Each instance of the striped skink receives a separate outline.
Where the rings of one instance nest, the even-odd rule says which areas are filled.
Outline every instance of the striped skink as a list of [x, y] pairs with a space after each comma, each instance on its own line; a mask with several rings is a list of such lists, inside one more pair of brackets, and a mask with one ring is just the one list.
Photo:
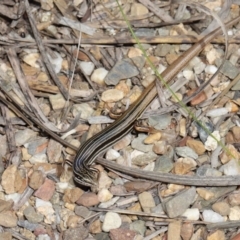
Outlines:
[[[95, 177], [97, 172], [97, 170], [91, 166], [92, 164], [99, 154], [103, 152], [131, 131], [133, 127], [135, 122], [141, 115], [146, 108], [157, 95], [157, 91], [155, 86], [155, 82], [153, 82], [145, 89], [137, 101], [130, 106], [128, 110], [113, 123], [103, 130], [86, 141], [79, 149], [74, 160], [73, 165], [74, 180], [78, 183], [82, 185], [88, 186], [92, 186], [96, 185], [96, 181]], [[173, 79], [180, 70], [195, 56], [211, 41], [218, 35], [221, 33], [221, 29], [218, 28], [207, 35], [200, 40], [196, 43], [175, 61], [161, 74], [165, 81], [168, 82]], [[239, 22], [240, 17], [238, 17], [226, 23], [226, 27], [228, 27]]]

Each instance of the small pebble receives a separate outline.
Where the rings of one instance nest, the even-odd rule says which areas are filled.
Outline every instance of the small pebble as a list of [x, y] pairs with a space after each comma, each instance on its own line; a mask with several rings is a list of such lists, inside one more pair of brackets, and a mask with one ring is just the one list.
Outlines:
[[91, 81], [95, 82], [96, 83], [101, 86], [105, 85], [105, 81], [104, 80], [108, 73], [108, 71], [104, 68], [98, 68], [97, 70], [96, 68], [91, 76]]
[[230, 211], [230, 207], [228, 203], [224, 202], [217, 202], [213, 204], [212, 207], [213, 210], [223, 216], [225, 216], [229, 215]]
[[192, 139], [188, 139], [186, 143], [186, 145], [192, 149], [199, 155], [205, 154], [204, 153], [206, 150], [202, 142], [198, 140]]
[[187, 158], [188, 157], [184, 158], [179, 158], [174, 164], [174, 171], [176, 174], [183, 175], [189, 172], [195, 168], [197, 164], [196, 161], [191, 158]]
[[231, 160], [227, 163], [220, 167], [220, 171], [223, 171], [225, 175], [231, 176], [238, 175], [240, 174], [240, 168], [239, 163], [235, 160], [233, 159]]
[[101, 96], [102, 101], [109, 103], [120, 101], [124, 96], [124, 93], [121, 91], [117, 89], [109, 89], [107, 90], [102, 93], [102, 98]]
[[54, 94], [56, 95], [51, 94], [49, 97], [49, 100], [53, 109], [56, 110], [63, 109], [66, 103], [66, 102], [63, 96], [61, 95], [63, 94]]
[[144, 236], [146, 229], [145, 222], [141, 220], [139, 220], [132, 222], [130, 225], [130, 230], [132, 230], [138, 233], [142, 236]]
[[109, 201], [111, 199], [112, 199], [113, 196], [108, 189], [101, 189], [98, 193], [98, 199], [101, 203]]
[[189, 70], [184, 70], [183, 72], [183, 76], [189, 81], [194, 80], [195, 76], [194, 78], [194, 74], [193, 71]]
[[186, 222], [182, 224], [181, 233], [180, 233], [183, 240], [190, 240], [193, 235], [194, 231], [194, 225], [190, 222]]
[[114, 160], [118, 158], [119, 156], [120, 158], [120, 153], [117, 151], [113, 149], [109, 149], [106, 153], [106, 159], [109, 160]]
[[206, 200], [208, 200], [212, 199], [215, 195], [214, 193], [210, 191], [205, 188], [197, 188], [197, 192], [199, 195], [201, 197]]
[[122, 221], [119, 215], [119, 214], [112, 212], [107, 212], [104, 219], [102, 227], [102, 229], [104, 232], [108, 232], [113, 229], [116, 229], [120, 227], [122, 223]]
[[224, 107], [223, 108], [219, 108], [210, 110], [207, 112], [206, 111], [206, 116], [211, 117], [217, 117], [225, 115], [228, 113], [228, 109]]
[[145, 153], [138, 156], [132, 159], [132, 163], [135, 165], [139, 166], [143, 166], [148, 164], [154, 161], [155, 159], [156, 161], [157, 156], [156, 154], [152, 152], [147, 152], [149, 153]]
[[50, 200], [54, 193], [55, 189], [55, 182], [47, 178], [46, 178], [43, 184], [35, 191], [34, 196], [35, 196], [43, 200], [48, 201]]
[[152, 144], [157, 141], [160, 140], [161, 136], [161, 133], [159, 132], [152, 134], [145, 138], [144, 143], [147, 144]]
[[158, 154], [162, 154], [162, 155], [166, 153], [167, 151], [168, 150], [166, 141], [157, 141], [159, 142], [155, 142], [152, 149], [154, 153]]
[[83, 72], [88, 76], [90, 76], [94, 69], [94, 64], [91, 62], [80, 61], [80, 63], [79, 63]]
[[228, 201], [231, 206], [235, 206], [240, 205], [240, 191], [236, 191], [234, 192], [230, 194], [229, 193], [228, 200]]
[[86, 206], [84, 207], [89, 207], [94, 206], [98, 204], [99, 204], [98, 196], [94, 193], [90, 192], [89, 193], [85, 193], [80, 196], [80, 197], [76, 202], [76, 204]]
[[88, 119], [92, 115], [94, 111], [92, 107], [87, 103], [82, 103], [80, 104], [74, 104], [72, 110], [73, 116], [76, 117], [80, 114], [80, 117], [84, 119]]
[[151, 212], [151, 208], [154, 208], [156, 206], [155, 202], [151, 193], [147, 192], [144, 192], [140, 193], [138, 197], [139, 197], [139, 201], [141, 205], [144, 212]]
[[148, 14], [149, 11], [148, 8], [146, 8], [143, 4], [139, 3], [133, 3], [131, 7], [131, 16], [136, 16], [134, 17], [140, 16], [146, 14]]
[[200, 214], [199, 209], [197, 208], [190, 208], [186, 210], [182, 215], [182, 216], [187, 218], [189, 220], [195, 221], [199, 220]]
[[205, 71], [208, 75], [209, 74], [213, 75], [218, 69], [215, 65], [208, 65], [207, 67], [206, 65]]
[[238, 206], [233, 206], [235, 207], [231, 207], [230, 210], [229, 216], [229, 220], [233, 221], [237, 221], [240, 220], [240, 207]]
[[214, 139], [213, 137], [209, 135], [207, 138], [207, 140], [204, 145], [206, 149], [206, 150], [210, 151], [214, 151], [217, 147], [218, 146], [218, 142], [216, 140], [220, 141], [220, 136], [219, 131], [214, 131], [213, 133], [212, 131], [212, 135], [216, 138]]
[[83, 218], [88, 218], [92, 213], [87, 207], [81, 206], [75, 206], [74, 213], [75, 211], [75, 214]]
[[143, 134], [139, 134], [138, 137], [133, 140], [131, 144], [132, 148], [138, 150], [142, 152], [150, 152], [152, 149], [152, 145], [150, 144], [146, 145], [148, 144], [144, 144], [144, 140], [146, 139], [147, 135]]
[[108, 208], [114, 205], [119, 199], [119, 197], [115, 197], [106, 202], [101, 203], [97, 206], [100, 208]]
[[198, 157], [198, 156], [194, 150], [189, 147], [176, 147], [176, 149], [175, 149], [178, 156], [183, 157], [187, 157], [195, 159], [199, 158]]
[[110, 235], [109, 233], [111, 240], [131, 240], [135, 239], [136, 233], [137, 232], [128, 229], [118, 228], [119, 229], [114, 229], [110, 230]]
[[90, 233], [94, 234], [101, 233], [102, 231], [102, 225], [99, 219], [95, 220], [94, 222], [90, 223], [89, 229]]
[[105, 171], [101, 171], [99, 174], [98, 179], [98, 188], [100, 189], [104, 188], [108, 189], [111, 185], [112, 184], [112, 180], [107, 174]]
[[17, 226], [17, 220], [18, 220], [15, 214], [13, 213], [15, 212], [9, 211], [4, 211], [6, 212], [1, 212], [0, 215], [0, 226], [8, 228], [13, 228]]
[[38, 223], [42, 221], [43, 219], [43, 215], [39, 213], [37, 213], [33, 207], [29, 206], [28, 207], [24, 209], [23, 213], [25, 217], [26, 217], [28, 221], [34, 223]]
[[224, 218], [219, 214], [211, 210], [204, 210], [202, 214], [203, 216], [204, 221], [206, 222], [215, 223], [220, 222], [224, 222]]
[[218, 230], [214, 232], [209, 235], [208, 234], [207, 240], [225, 240], [226, 239], [224, 231], [220, 230]]
[[180, 237], [181, 229], [181, 221], [173, 220], [175, 221], [170, 222], [168, 226], [167, 239], [176, 240], [182, 238]]

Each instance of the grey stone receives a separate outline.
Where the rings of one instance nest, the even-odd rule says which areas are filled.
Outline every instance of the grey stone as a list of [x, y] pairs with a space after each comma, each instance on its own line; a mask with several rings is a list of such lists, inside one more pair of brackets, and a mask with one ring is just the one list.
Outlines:
[[134, 57], [130, 59], [135, 67], [137, 67], [137, 68], [140, 72], [144, 66], [146, 61], [144, 57], [142, 56], [137, 56], [135, 57]]
[[[195, 123], [196, 126], [198, 130], [199, 135], [199, 139], [200, 138], [202, 142], [206, 142], [207, 139], [209, 135], [199, 124]], [[214, 128], [212, 124], [207, 122], [201, 122], [200, 120], [200, 122], [208, 131], [212, 133], [214, 130]]]
[[175, 149], [178, 156], [183, 157], [189, 157], [195, 159], [199, 158], [198, 157], [198, 154], [192, 149], [191, 148], [186, 146], [187, 147], [176, 147]]
[[78, 226], [77, 228], [70, 228], [65, 231], [64, 230], [63, 240], [83, 240], [88, 236], [88, 232], [87, 228], [86, 228], [82, 226]]
[[42, 221], [43, 221], [43, 215], [39, 213], [38, 214], [32, 206], [28, 206], [28, 207], [24, 209], [23, 213], [25, 217], [26, 217], [29, 222], [34, 223], [38, 223]]
[[211, 168], [211, 166], [206, 164], [201, 166], [197, 169], [196, 175], [197, 174], [199, 176], [203, 177], [208, 176], [217, 177], [222, 176], [222, 173], [219, 171], [215, 169]]
[[239, 73], [239, 69], [232, 64], [229, 60], [226, 60], [223, 65], [222, 69], [219, 71], [222, 73], [226, 76], [230, 78], [230, 79], [234, 79]]
[[174, 166], [174, 165], [172, 161], [169, 157], [165, 156], [161, 156], [156, 160], [155, 165], [154, 171], [157, 172], [169, 173], [172, 169]]
[[140, 28], [136, 30], [135, 33], [137, 37], [151, 37], [155, 36], [155, 30], [151, 28]]
[[132, 159], [132, 163], [135, 165], [140, 166], [144, 166], [148, 164], [153, 162], [158, 156], [157, 154], [156, 156], [156, 154], [152, 152], [148, 152], [148, 153], [143, 154], [136, 157]]
[[167, 128], [171, 122], [171, 116], [168, 114], [162, 114], [164, 115], [157, 116], [153, 116], [149, 117], [149, 123], [152, 127], [153, 125], [155, 129], [162, 130]]
[[[141, 47], [145, 50], [147, 50], [153, 46], [151, 44], [143, 43], [145, 44], [141, 44]], [[136, 43], [134, 46], [135, 48], [139, 48], [139, 47]]]
[[138, 75], [139, 73], [145, 62], [145, 59], [142, 57], [137, 57], [133, 59], [126, 58], [119, 61], [115, 64], [115, 65], [109, 72], [105, 78], [105, 83], [108, 85], [116, 85], [118, 84], [120, 80], [130, 78]]
[[32, 223], [28, 222], [30, 221], [24, 220], [19, 220], [17, 223], [17, 225], [23, 228], [25, 228], [29, 230], [29, 231], [33, 231], [37, 228], [41, 227], [41, 226], [40, 224]]
[[163, 210], [162, 204], [158, 204], [156, 207], [151, 208], [151, 212], [157, 214], [165, 214]]
[[152, 151], [152, 146], [154, 145], [150, 144], [148, 145], [143, 142], [147, 136], [146, 134], [139, 134], [138, 137], [133, 140], [131, 144], [132, 148], [143, 152], [148, 152]]
[[[39, 138], [35, 140], [30, 142], [27, 148], [28, 149], [28, 153], [31, 155], [39, 154], [42, 153], [46, 153], [47, 145], [46, 143], [48, 142], [48, 139], [44, 138]], [[46, 147], [42, 150], [44, 151], [38, 152], [37, 151], [40, 145], [43, 145], [46, 144]]]
[[110, 240], [109, 234], [107, 233], [105, 233], [101, 232], [103, 233], [98, 233], [95, 235], [95, 239], [98, 240]]
[[84, 218], [88, 218], [92, 213], [92, 212], [88, 210], [89, 209], [83, 206], [76, 206], [74, 212], [77, 213], [75, 214]]
[[169, 36], [170, 31], [169, 30], [169, 29], [163, 27], [161, 28], [156, 29], [158, 33], [159, 36]]
[[33, 131], [33, 130], [26, 128], [28, 129], [22, 130], [20, 130], [16, 132], [15, 136], [16, 146], [21, 146], [30, 141], [30, 139], [35, 138], [37, 134], [38, 133]]
[[60, 194], [58, 192], [54, 192], [53, 196], [51, 197], [50, 202], [54, 205], [59, 204], [60, 200]]
[[194, 187], [192, 187], [188, 189], [184, 191], [183, 191], [178, 194], [174, 196], [169, 200], [167, 200], [164, 204], [166, 211], [167, 215], [171, 218], [174, 218], [179, 216], [183, 214], [186, 210], [193, 202], [195, 198], [196, 194], [196, 188]]
[[136, 231], [138, 233], [143, 236], [144, 236], [144, 234], [146, 230], [145, 222], [141, 220], [137, 220], [130, 224], [130, 230]]
[[193, 45], [189, 44], [181, 44], [179, 49], [182, 51], [186, 51]]
[[172, 47], [170, 44], [158, 44], [155, 50], [155, 55], [161, 57], [165, 57], [170, 51]]

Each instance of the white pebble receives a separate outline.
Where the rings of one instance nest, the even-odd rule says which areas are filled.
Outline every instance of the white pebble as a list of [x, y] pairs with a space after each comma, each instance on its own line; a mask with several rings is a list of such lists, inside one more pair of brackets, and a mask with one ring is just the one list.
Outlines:
[[106, 159], [109, 160], [114, 160], [118, 158], [119, 156], [120, 158], [120, 156], [119, 152], [113, 149], [109, 149], [106, 153]]
[[72, 109], [73, 116], [75, 117], [80, 113], [81, 118], [86, 119], [87, 119], [93, 114], [94, 110], [88, 103], [82, 103], [80, 104], [74, 104], [74, 105]]
[[51, 240], [51, 239], [48, 234], [41, 234], [37, 236], [36, 240]]
[[223, 108], [218, 108], [209, 110], [206, 114], [206, 116], [211, 117], [217, 117], [225, 115], [228, 113], [228, 109], [225, 107], [221, 107]]
[[218, 142], [215, 139], [219, 140], [218, 141], [220, 140], [220, 136], [219, 131], [215, 131], [211, 134], [216, 138], [214, 139], [215, 138], [211, 138], [213, 137], [209, 135], [207, 139], [207, 140], [204, 145], [206, 150], [210, 151], [214, 151], [217, 147], [218, 146]]
[[182, 216], [187, 218], [189, 220], [194, 220], [192, 221], [196, 220], [195, 221], [199, 219], [199, 217], [200, 213], [198, 208], [194, 208], [190, 209], [187, 209], [182, 215]]
[[189, 62], [189, 66], [194, 67], [196, 66], [202, 62], [200, 58], [196, 56]]
[[202, 214], [203, 216], [204, 221], [207, 222], [215, 223], [219, 222], [223, 222], [224, 220], [224, 218], [219, 214], [211, 210], [204, 210]]
[[54, 58], [52, 58], [47, 52], [47, 55], [53, 67], [56, 74], [59, 73], [62, 67], [62, 64], [63, 60], [61, 56], [58, 52], [54, 52], [55, 56], [54, 54]]
[[233, 36], [234, 35], [233, 30], [232, 31], [231, 29], [227, 31], [228, 35], [229, 36]]
[[200, 62], [196, 67], [195, 65], [194, 70], [196, 74], [199, 74], [203, 72], [206, 67], [206, 66], [207, 65], [202, 62]]
[[215, 73], [216, 72], [218, 68], [214, 65], [209, 65], [205, 68], [205, 72], [208, 74], [212, 74], [211, 75]]
[[214, 47], [213, 49], [210, 45], [209, 49], [206, 50], [206, 57], [209, 64], [214, 64], [216, 60], [216, 59], [221, 57], [221, 53], [219, 53]]
[[103, 68], [99, 68], [95, 70], [94, 70], [93, 74], [91, 76], [91, 80], [96, 83], [100, 85], [105, 85], [105, 84], [104, 80], [106, 76], [108, 73], [109, 72], [105, 69]]
[[56, 191], [62, 193], [63, 193], [67, 190], [66, 189], [70, 188], [69, 183], [67, 182], [60, 182], [56, 183]]
[[38, 153], [40, 154], [36, 154], [29, 159], [29, 161], [31, 164], [42, 163], [47, 163], [48, 161], [47, 155], [44, 153]]
[[108, 208], [112, 206], [118, 201], [120, 197], [115, 197], [106, 202], [101, 203], [97, 206], [100, 208]]
[[131, 159], [132, 159], [140, 155], [143, 155], [145, 153], [137, 150], [133, 150], [131, 153]]
[[94, 69], [94, 64], [91, 62], [87, 62], [81, 61], [80, 64], [82, 71], [88, 76], [90, 76]]
[[192, 70], [185, 70], [183, 71], [183, 75], [187, 80], [191, 81], [189, 80], [194, 80], [194, 74]]
[[233, 159], [231, 160], [227, 163], [223, 165], [220, 169], [220, 171], [223, 171], [225, 175], [230, 175], [228, 176], [235, 175], [239, 175], [240, 173], [240, 167], [236, 160]]
[[119, 214], [112, 212], [107, 212], [105, 216], [104, 221], [102, 226], [102, 230], [105, 232], [109, 232], [112, 229], [116, 229], [120, 227], [122, 223], [122, 221], [119, 215]]
[[98, 193], [98, 200], [101, 202], [106, 202], [110, 200], [110, 198], [111, 200], [113, 196], [108, 189], [104, 188], [105, 189], [101, 189]]
[[18, 193], [15, 193], [11, 194], [5, 195], [5, 199], [6, 201], [11, 200], [13, 200], [14, 203], [17, 203], [19, 200], [21, 196], [22, 195]]

